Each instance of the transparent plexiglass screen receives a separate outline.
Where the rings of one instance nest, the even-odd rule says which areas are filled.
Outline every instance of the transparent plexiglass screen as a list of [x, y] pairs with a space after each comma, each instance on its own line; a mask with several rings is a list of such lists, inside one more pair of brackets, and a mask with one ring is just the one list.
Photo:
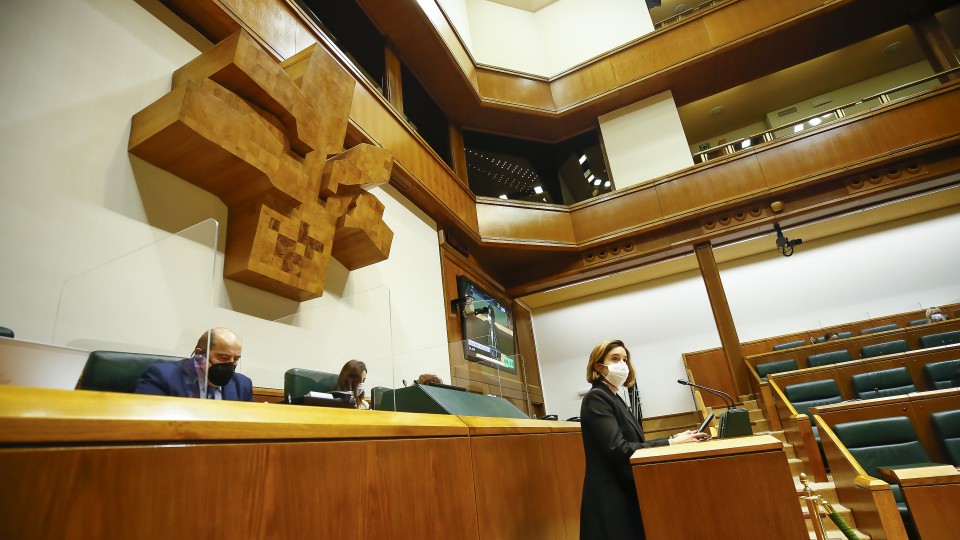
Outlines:
[[183, 358], [190, 356], [198, 339], [211, 324], [211, 309], [217, 264], [218, 223], [211, 219], [173, 234], [145, 227], [141, 235], [148, 237], [138, 246], [110, 256], [107, 260], [65, 280], [60, 292], [58, 308], [50, 343], [90, 351], [111, 351]]
[[[243, 340], [243, 356], [237, 370], [251, 378], [257, 386], [282, 390], [284, 401], [301, 402], [305, 395], [327, 399], [333, 394], [338, 400], [345, 396], [332, 392], [348, 392], [360, 409], [374, 407], [375, 389], [395, 387], [392, 349], [391, 296], [387, 286], [367, 290], [340, 295], [328, 291], [320, 298], [300, 303], [298, 312], [270, 321], [250, 318], [235, 325]], [[340, 375], [343, 370], [346, 374], [342, 381]], [[313, 404], [325, 402], [314, 399]]]

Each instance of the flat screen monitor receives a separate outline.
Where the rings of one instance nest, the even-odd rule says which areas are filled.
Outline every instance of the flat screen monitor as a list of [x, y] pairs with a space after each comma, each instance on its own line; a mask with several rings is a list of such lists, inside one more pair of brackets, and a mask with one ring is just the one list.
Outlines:
[[459, 314], [461, 319], [465, 359], [503, 370], [513, 374], [517, 373], [515, 342], [514, 335], [514, 323], [511, 310], [491, 294], [463, 275], [457, 277], [458, 295], [460, 302]]

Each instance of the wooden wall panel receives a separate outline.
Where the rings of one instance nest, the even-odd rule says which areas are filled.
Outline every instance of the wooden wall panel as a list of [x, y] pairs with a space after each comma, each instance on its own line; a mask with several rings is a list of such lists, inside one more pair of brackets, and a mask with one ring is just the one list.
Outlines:
[[557, 110], [565, 110], [605, 93], [612, 92], [618, 85], [614, 66], [608, 62], [600, 62], [585, 65], [575, 70], [560, 76], [550, 82], [550, 87]]
[[[704, 354], [690, 355], [684, 355], [684, 362], [687, 368], [693, 373], [696, 384], [723, 391], [737, 399], [737, 385], [734, 380], [722, 349], [717, 349]], [[702, 393], [703, 402], [709, 407], [725, 407], [725, 402], [722, 398], [709, 393]]]
[[477, 507], [481, 540], [527, 540], [533, 538], [565, 538], [565, 524], [554, 517], [562, 508], [554, 450], [550, 434], [470, 437], [470, 442], [473, 456]]
[[649, 185], [618, 192], [615, 196], [585, 202], [572, 207], [570, 215], [576, 239], [580, 243], [599, 242], [617, 232], [626, 230], [663, 219], [663, 214], [655, 186]]
[[[287, 444], [235, 444], [29, 449], [0, 449], [0, 477], [3, 483], [0, 502], [5, 517], [0, 523], [0, 536], [7, 538], [124, 538], [165, 539], [196, 535], [201, 538], [297, 538], [320, 532], [335, 538], [477, 538], [477, 528], [469, 443], [465, 438], [425, 439], [367, 442], [346, 441]], [[437, 512], [436, 501], [442, 501], [442, 511]]]
[[464, 45], [456, 30], [447, 18], [439, 4], [435, 2], [416, 2], [427, 16], [431, 24], [435, 28], [449, 52], [455, 60], [458, 66], [474, 88], [478, 88], [477, 71], [477, 66], [471, 55]]
[[664, 217], [685, 213], [701, 208], [720, 205], [727, 201], [740, 199], [763, 192], [767, 187], [757, 160], [751, 156], [743, 156], [738, 159], [727, 161], [714, 167], [708, 165], [666, 182], [661, 183], [655, 186]]
[[558, 206], [551, 208], [545, 206], [527, 207], [483, 201], [476, 203], [477, 220], [481, 225], [479, 231], [482, 238], [487, 241], [496, 241], [500, 239], [508, 239], [512, 242], [548, 245], [573, 246], [576, 242], [569, 213], [566, 207]]
[[545, 111], [554, 111], [555, 107], [548, 82], [544, 80], [487, 68], [479, 68], [477, 72], [478, 87], [483, 99], [498, 102], [505, 102], [523, 107]]
[[821, 0], [783, 0], [776, 2], [764, 2], [760, 10], [756, 0], [742, 0], [725, 6], [708, 17], [703, 18], [705, 27], [709, 34], [711, 42], [714, 46], [729, 43], [757, 31], [757, 29], [764, 29], [805, 12], [821, 8], [825, 2]]
[[626, 85], [638, 80], [650, 77], [670, 67], [691, 59], [710, 50], [711, 44], [704, 22], [702, 17], [649, 36], [630, 48], [613, 54], [603, 61], [610, 63], [619, 86]]
[[581, 432], [574, 433], [552, 433], [550, 437], [553, 447], [556, 466], [556, 473], [567, 540], [575, 540], [579, 538], [580, 511], [583, 482], [585, 471], [585, 460]]

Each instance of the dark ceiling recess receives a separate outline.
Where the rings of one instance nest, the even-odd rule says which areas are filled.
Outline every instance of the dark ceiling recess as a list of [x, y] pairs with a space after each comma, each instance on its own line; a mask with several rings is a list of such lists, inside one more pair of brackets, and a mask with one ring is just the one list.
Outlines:
[[385, 41], [380, 32], [354, 0], [299, 0], [312, 13], [328, 36], [334, 40], [337, 47], [343, 52], [348, 55], [357, 67], [364, 71], [369, 81], [379, 88], [382, 94], [384, 86], [385, 62]]
[[453, 166], [450, 143], [449, 122], [444, 112], [411, 72], [404, 65], [401, 69], [401, 81], [403, 92], [403, 111], [410, 124], [448, 165]]
[[602, 157], [597, 130], [593, 130], [555, 144], [541, 143], [471, 131], [463, 131], [470, 188], [476, 195], [509, 199], [562, 204], [571, 204], [611, 190], [612, 186]]

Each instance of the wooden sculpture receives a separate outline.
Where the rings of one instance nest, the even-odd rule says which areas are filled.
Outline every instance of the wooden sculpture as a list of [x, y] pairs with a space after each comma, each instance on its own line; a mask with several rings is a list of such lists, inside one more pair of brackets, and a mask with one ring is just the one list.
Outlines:
[[224, 276], [299, 301], [321, 296], [331, 255], [351, 271], [387, 259], [394, 234], [382, 220], [383, 204], [363, 188], [388, 182], [393, 164], [390, 151], [363, 143], [344, 152], [343, 145], [356, 81], [320, 46], [315, 44], [279, 65], [245, 31], [239, 31], [176, 71], [170, 92], [132, 117], [129, 152], [218, 196], [229, 207]]

